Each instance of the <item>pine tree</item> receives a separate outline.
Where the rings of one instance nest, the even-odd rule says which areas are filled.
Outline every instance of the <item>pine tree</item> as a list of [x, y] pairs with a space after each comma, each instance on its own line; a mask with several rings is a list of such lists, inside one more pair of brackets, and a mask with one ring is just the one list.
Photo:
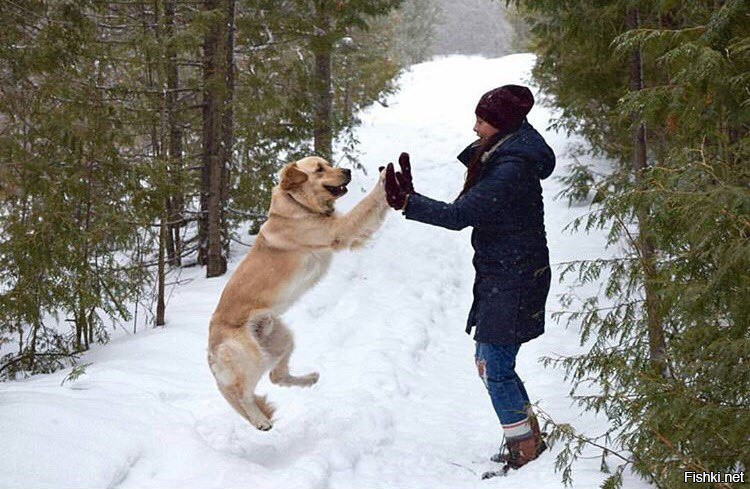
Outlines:
[[237, 93], [235, 105], [237, 159], [234, 163], [227, 210], [230, 220], [249, 219], [257, 225], [263, 221], [275, 175], [283, 163], [315, 153], [315, 130], [325, 126], [325, 140], [337, 141], [341, 152], [331, 156], [333, 164], [338, 164], [343, 158], [349, 166], [360, 168], [353, 131], [359, 122], [355, 114], [362, 108], [384, 97], [395, 89], [394, 80], [402, 65], [395, 57], [395, 49], [389, 39], [391, 25], [384, 25], [386, 12], [393, 11], [379, 2], [360, 5], [355, 2], [332, 14], [331, 39], [330, 121], [316, 120], [321, 86], [316, 84], [315, 61], [311, 46], [315, 31], [312, 2], [259, 2], [242, 2], [237, 11]]
[[[684, 471], [737, 471], [749, 466], [750, 456], [746, 443], [750, 421], [749, 317], [750, 199], [747, 160], [749, 118], [747, 30], [748, 4], [740, 1], [706, 3], [671, 2], [655, 5], [648, 2], [553, 2], [517, 1], [530, 14], [538, 58], [534, 73], [553, 102], [564, 111], [556, 126], [584, 134], [596, 154], [611, 158], [616, 164], [612, 172], [600, 176], [579, 165], [567, 180], [569, 196], [595, 192], [591, 215], [573, 222], [573, 228], [609, 228], [610, 243], [624, 251], [614, 259], [574, 262], [565, 267], [564, 276], [574, 272], [582, 283], [603, 281], [604, 297], [588, 297], [565, 317], [581, 328], [581, 342], [592, 344], [589, 352], [574, 357], [545, 359], [547, 363], [562, 366], [577, 389], [594, 377], [601, 389], [600, 394], [574, 396], [585, 408], [606, 413], [613, 426], [599, 441], [575, 433], [567, 426], [557, 426], [552, 436], [570, 441], [558, 460], [565, 480], [570, 483], [570, 464], [586, 443], [607, 444], [602, 458], [624, 447], [622, 463], [603, 486], [618, 487], [624, 466], [631, 466], [659, 487], [683, 487]], [[564, 301], [571, 310], [576, 302], [571, 294]]]
[[[240, 221], [249, 219], [256, 228], [264, 217], [273, 179], [282, 162], [311, 152], [316, 102], [312, 85], [313, 60], [310, 41], [318, 32], [305, 11], [294, 10], [302, 3], [247, 0], [211, 0], [199, 5], [193, 0], [115, 1], [108, 2], [36, 0], [10, 3], [0, 18], [0, 148], [0, 343], [8, 353], [0, 359], [0, 378], [54, 370], [74, 360], [94, 342], [108, 340], [108, 322], [118, 326], [146, 306], [153, 324], [166, 324], [167, 278], [172, 268], [206, 260], [208, 276], [224, 273], [230, 242]], [[389, 11], [385, 3], [322, 4], [330, 10], [337, 41], [331, 54], [331, 138], [349, 134], [357, 122], [354, 113], [393, 88], [392, 79], [400, 68], [375, 46], [364, 46], [380, 33], [366, 29], [376, 16]], [[340, 49], [349, 35], [356, 43]]]
[[[106, 81], [107, 59], [112, 53], [112, 45], [99, 42], [95, 17], [103, 12], [82, 2], [64, 3], [39, 1], [13, 7], [12, 15], [5, 16], [2, 42], [3, 88], [0, 100], [4, 131], [0, 137], [0, 157], [17, 187], [16, 193], [2, 203], [2, 272], [3, 294], [2, 331], [18, 336], [18, 352], [6, 354], [0, 365], [3, 376], [13, 376], [17, 371], [45, 372], [59, 367], [96, 341], [106, 341], [108, 335], [104, 320], [109, 317], [127, 319], [127, 303], [132, 300], [146, 281], [143, 269], [122, 264], [135, 239], [131, 222], [136, 216], [127, 202], [137, 188], [138, 169], [121, 164], [120, 149], [131, 143], [130, 133], [121, 130], [122, 112], [108, 103], [107, 93], [100, 88]], [[72, 325], [72, 332], [65, 332], [64, 324]]]
[[235, 4], [234, 0], [204, 0], [204, 11], [207, 27], [204, 35], [203, 52], [203, 135], [201, 214], [201, 254], [206, 266], [206, 277], [213, 277], [225, 274], [227, 267], [227, 259], [223, 244], [226, 240], [221, 236], [226, 234], [226, 224], [223, 209], [227, 200], [229, 164], [233, 153], [233, 119], [232, 102], [234, 95], [234, 54]]
[[387, 16], [380, 17], [376, 20], [372, 30], [383, 33], [385, 45], [391, 44], [390, 49], [398, 63], [406, 66], [427, 61], [433, 53], [433, 45], [436, 41], [442, 10], [437, 0], [412, 0], [402, 2], [398, 9], [394, 10]]

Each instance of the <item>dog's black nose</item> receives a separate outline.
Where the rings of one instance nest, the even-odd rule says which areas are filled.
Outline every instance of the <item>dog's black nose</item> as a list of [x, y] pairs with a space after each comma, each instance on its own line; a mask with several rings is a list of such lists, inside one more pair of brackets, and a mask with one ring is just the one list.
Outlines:
[[348, 177], [351, 177], [351, 170], [349, 169], [342, 169], [343, 173]]

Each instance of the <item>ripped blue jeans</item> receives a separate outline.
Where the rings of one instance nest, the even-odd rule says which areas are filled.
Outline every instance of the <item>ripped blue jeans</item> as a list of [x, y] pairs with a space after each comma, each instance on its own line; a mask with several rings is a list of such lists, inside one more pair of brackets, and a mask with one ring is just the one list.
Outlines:
[[508, 429], [512, 427], [514, 432], [519, 429], [525, 432], [527, 428], [519, 426], [527, 424], [528, 416], [527, 409], [530, 404], [529, 397], [521, 380], [515, 372], [515, 361], [520, 345], [516, 344], [508, 345], [476, 342], [475, 360], [479, 374], [485, 384], [495, 411], [508, 436]]

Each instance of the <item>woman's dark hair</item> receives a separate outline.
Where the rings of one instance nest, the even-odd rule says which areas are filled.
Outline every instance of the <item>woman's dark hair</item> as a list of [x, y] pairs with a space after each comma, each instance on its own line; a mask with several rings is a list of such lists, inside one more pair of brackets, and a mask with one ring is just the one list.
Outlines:
[[463, 188], [456, 199], [464, 195], [472, 186], [476, 184], [482, 171], [484, 164], [482, 160], [482, 156], [507, 135], [517, 130], [521, 126], [519, 125], [506, 132], [499, 132], [482, 140], [474, 153], [469, 163]]

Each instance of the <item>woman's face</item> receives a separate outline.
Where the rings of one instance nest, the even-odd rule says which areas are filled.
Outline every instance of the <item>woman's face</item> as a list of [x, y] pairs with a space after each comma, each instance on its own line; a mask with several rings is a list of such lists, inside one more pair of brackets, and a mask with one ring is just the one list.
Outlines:
[[477, 116], [475, 124], [473, 130], [479, 137], [483, 139], [492, 136], [498, 132], [499, 130], [481, 118]]

